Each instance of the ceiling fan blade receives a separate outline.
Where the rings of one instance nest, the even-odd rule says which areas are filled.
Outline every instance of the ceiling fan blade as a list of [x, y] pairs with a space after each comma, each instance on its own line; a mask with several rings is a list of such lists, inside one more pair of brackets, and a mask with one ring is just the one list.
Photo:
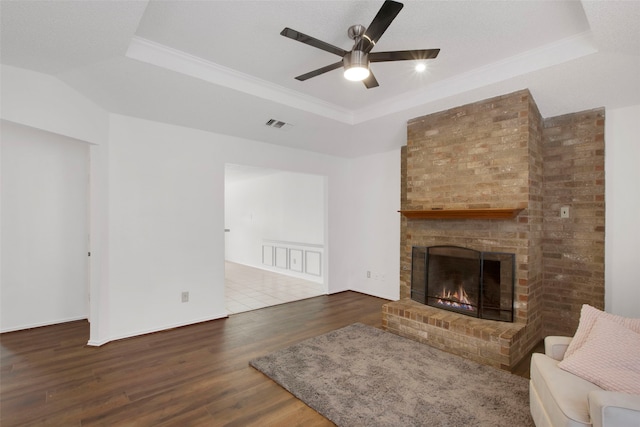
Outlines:
[[307, 73], [294, 78], [300, 81], [304, 81], [311, 78], [333, 70], [339, 68], [343, 66], [343, 61], [337, 62]]
[[372, 72], [371, 71], [369, 75], [365, 80], [364, 78], [363, 82], [368, 90], [369, 89], [374, 88], [379, 86], [379, 84], [377, 80]]
[[438, 56], [440, 49], [425, 49], [423, 50], [390, 51], [388, 52], [374, 52], [369, 54], [369, 61], [373, 62], [400, 61], [405, 60], [417, 60], [432, 59]]
[[287, 27], [282, 30], [280, 34], [284, 36], [317, 48], [325, 51], [342, 57], [349, 53], [345, 50], [322, 41], [310, 36], [297, 31]]
[[389, 26], [403, 7], [402, 3], [389, 0], [386, 0], [367, 29], [359, 44], [361, 45], [362, 49], [365, 53], [369, 53]]

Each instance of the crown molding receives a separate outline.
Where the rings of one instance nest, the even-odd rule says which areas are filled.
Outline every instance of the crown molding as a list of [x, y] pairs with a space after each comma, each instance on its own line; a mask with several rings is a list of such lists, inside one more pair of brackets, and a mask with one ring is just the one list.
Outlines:
[[126, 57], [167, 69], [218, 85], [226, 87], [258, 97], [315, 114], [347, 124], [354, 124], [352, 111], [301, 93], [237, 71], [170, 47], [142, 38], [134, 36], [126, 53]]
[[347, 124], [354, 125], [417, 107], [425, 104], [549, 67], [598, 52], [590, 30], [510, 57], [431, 84], [419, 90], [404, 93], [382, 102], [354, 111], [318, 99], [272, 83], [149, 40], [134, 36], [126, 53], [127, 57], [167, 69], [268, 100]]

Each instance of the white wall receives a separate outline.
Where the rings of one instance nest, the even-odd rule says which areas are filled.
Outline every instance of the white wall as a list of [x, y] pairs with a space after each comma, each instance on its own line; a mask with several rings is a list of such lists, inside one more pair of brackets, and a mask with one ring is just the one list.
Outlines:
[[[341, 261], [350, 253], [350, 238], [343, 230], [350, 228], [349, 215], [344, 215], [349, 189], [345, 160], [271, 145], [117, 115], [112, 115], [108, 145], [108, 196], [109, 204], [108, 259], [109, 302], [108, 306], [109, 340], [225, 316], [224, 303], [224, 163], [240, 163], [266, 168], [301, 170], [327, 176], [329, 184], [329, 220], [337, 225], [323, 237], [331, 245], [330, 254], [329, 292], [348, 289], [348, 266]], [[182, 303], [179, 297], [182, 291], [190, 291], [190, 303]]]
[[607, 110], [605, 126], [605, 193], [606, 213], [605, 236], [605, 310], [620, 315], [640, 318], [640, 281], [638, 271], [640, 264], [640, 220], [640, 105], [624, 108]]
[[[270, 227], [265, 230], [265, 237], [280, 240], [317, 244], [322, 244], [324, 240], [324, 200], [325, 196], [324, 181], [323, 176], [286, 172], [271, 176], [270, 183], [273, 188], [280, 188], [278, 194], [279, 198], [278, 202], [280, 210], [276, 221], [272, 222]], [[275, 196], [273, 192], [269, 193]]]
[[2, 152], [2, 219], [1, 223], [2, 247], [0, 328], [2, 332], [86, 318], [88, 313], [88, 224], [88, 180], [89, 144], [63, 136], [2, 120], [1, 142]]
[[[225, 316], [223, 285], [224, 279], [223, 246], [220, 241], [224, 236], [224, 219], [223, 202], [216, 196], [223, 191], [224, 165], [217, 155], [217, 147], [205, 138], [193, 136], [176, 128], [150, 125], [140, 120], [114, 115], [110, 124], [108, 181], [109, 201], [109, 296], [109, 339], [125, 337]], [[190, 302], [181, 303], [182, 291], [190, 292]]]
[[[351, 171], [353, 186], [350, 213], [355, 219], [351, 235], [356, 243], [350, 258], [352, 264], [351, 275], [351, 289], [360, 292], [392, 300], [399, 300], [400, 286], [400, 213], [401, 160], [400, 149], [355, 159], [351, 163]], [[370, 271], [370, 277], [367, 277], [366, 271]]]
[[286, 172], [277, 172], [262, 176], [225, 183], [225, 225], [230, 230], [226, 235], [226, 260], [265, 269], [262, 263], [262, 246], [265, 240], [287, 241], [313, 245], [324, 245], [324, 226], [325, 202], [324, 176]]

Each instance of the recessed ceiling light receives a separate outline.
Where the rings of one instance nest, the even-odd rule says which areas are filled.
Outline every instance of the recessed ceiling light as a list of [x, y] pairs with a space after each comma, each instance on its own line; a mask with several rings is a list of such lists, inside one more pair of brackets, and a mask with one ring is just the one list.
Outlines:
[[416, 64], [415, 69], [416, 72], [423, 72], [425, 71], [427, 67], [425, 63], [423, 62], [418, 62], [420, 63]]

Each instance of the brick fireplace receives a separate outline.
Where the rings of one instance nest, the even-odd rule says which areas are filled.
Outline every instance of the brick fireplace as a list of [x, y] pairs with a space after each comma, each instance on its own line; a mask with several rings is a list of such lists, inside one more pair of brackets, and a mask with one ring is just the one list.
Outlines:
[[[604, 301], [604, 111], [600, 109], [543, 120], [529, 90], [517, 92], [414, 119], [408, 122], [407, 146], [402, 149], [401, 254], [400, 300], [383, 305], [383, 327], [392, 332], [492, 366], [509, 370], [548, 333], [573, 335], [582, 303], [586, 303], [602, 308]], [[509, 323], [474, 318], [424, 305], [410, 299], [412, 247], [459, 246], [479, 251], [515, 253], [514, 322]], [[560, 218], [560, 207], [569, 206], [570, 218]]]

